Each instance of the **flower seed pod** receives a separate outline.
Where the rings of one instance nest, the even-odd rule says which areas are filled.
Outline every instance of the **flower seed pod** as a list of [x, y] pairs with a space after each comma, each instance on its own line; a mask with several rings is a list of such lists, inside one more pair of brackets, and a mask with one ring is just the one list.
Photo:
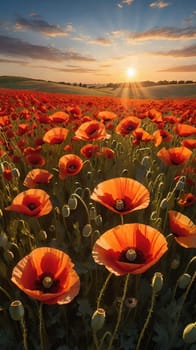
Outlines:
[[62, 216], [65, 218], [70, 216], [70, 209], [69, 205], [65, 204], [62, 208]]
[[6, 261], [7, 262], [9, 263], [13, 261], [14, 259], [14, 254], [11, 250], [7, 250], [3, 252], [5, 253], [3, 254]]
[[155, 273], [152, 279], [152, 286], [153, 290], [156, 294], [158, 292], [162, 289], [163, 283], [163, 277], [162, 273], [158, 272], [155, 272]]
[[180, 276], [177, 283], [179, 288], [181, 289], [185, 289], [187, 287], [191, 280], [191, 275], [187, 273], [184, 273], [184, 274]]
[[89, 237], [90, 236], [92, 232], [92, 228], [91, 224], [87, 224], [83, 227], [82, 232], [83, 237]]
[[96, 331], [100, 330], [103, 326], [105, 321], [105, 310], [102, 308], [98, 308], [93, 314], [91, 320], [91, 326], [92, 330], [96, 332]]
[[103, 222], [102, 217], [100, 214], [96, 217], [96, 224], [99, 228], [102, 224], [102, 220]]
[[95, 219], [97, 215], [96, 208], [93, 206], [89, 208], [89, 215], [91, 220], [94, 220]]
[[19, 321], [23, 319], [24, 313], [24, 308], [22, 302], [20, 300], [16, 300], [12, 302], [11, 303], [9, 307], [9, 313], [12, 319], [16, 321]]
[[78, 202], [76, 196], [75, 198], [74, 194], [70, 196], [68, 200], [68, 205], [71, 210], [75, 210], [77, 207]]
[[186, 326], [183, 332], [183, 339], [185, 343], [190, 344], [195, 343], [196, 341], [196, 321], [195, 323], [191, 323]]

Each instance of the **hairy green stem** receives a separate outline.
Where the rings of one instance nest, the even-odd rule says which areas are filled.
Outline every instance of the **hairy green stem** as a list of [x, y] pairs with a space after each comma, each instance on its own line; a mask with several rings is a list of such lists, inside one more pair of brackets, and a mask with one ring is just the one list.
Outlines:
[[152, 314], [155, 301], [157, 293], [153, 290], [152, 292], [151, 303], [150, 307], [146, 320], [142, 329], [140, 333], [136, 347], [136, 349], [134, 350], [139, 350], [140, 348], [141, 342], [143, 338], [145, 331], [148, 325]]
[[123, 293], [120, 304], [118, 314], [117, 321], [112, 335], [110, 339], [109, 345], [107, 349], [108, 350], [110, 350], [112, 346], [114, 339], [116, 335], [117, 331], [118, 330], [122, 315], [123, 308], [126, 296], [128, 284], [129, 279], [130, 275], [131, 274], [127, 274], [125, 281], [123, 292]]

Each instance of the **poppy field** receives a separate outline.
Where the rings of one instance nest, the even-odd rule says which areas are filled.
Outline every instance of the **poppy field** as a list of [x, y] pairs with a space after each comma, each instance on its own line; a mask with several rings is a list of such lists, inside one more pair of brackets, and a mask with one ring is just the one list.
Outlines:
[[196, 241], [196, 189], [196, 99], [143, 100], [120, 98], [59, 94], [0, 88], [0, 314], [0, 345], [2, 349], [29, 350], [188, 350], [196, 350], [196, 307], [195, 303], [196, 283], [196, 259], [195, 255]]

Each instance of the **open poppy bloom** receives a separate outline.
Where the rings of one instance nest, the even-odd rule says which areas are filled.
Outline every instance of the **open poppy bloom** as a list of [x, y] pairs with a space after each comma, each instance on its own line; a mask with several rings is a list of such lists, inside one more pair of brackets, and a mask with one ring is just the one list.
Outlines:
[[51, 144], [59, 144], [63, 142], [66, 138], [68, 134], [68, 129], [60, 127], [55, 127], [46, 132], [43, 137], [43, 141], [46, 143]]
[[32, 166], [36, 167], [40, 166], [44, 166], [46, 162], [45, 158], [38, 152], [34, 152], [29, 154], [25, 157], [26, 162]]
[[74, 154], [69, 154], [62, 156], [59, 160], [58, 164], [59, 170], [59, 178], [63, 180], [64, 179], [68, 176], [73, 176], [79, 173], [81, 170], [83, 166], [83, 162], [81, 158]]
[[149, 204], [150, 200], [150, 194], [146, 187], [141, 184], [137, 181], [131, 178], [119, 177], [120, 178], [115, 178], [104, 181], [98, 184], [91, 195], [91, 199], [92, 199], [100, 203], [112, 211], [121, 215], [124, 215], [140, 209], [146, 208]]
[[173, 139], [173, 135], [171, 134], [167, 131], [163, 129], [159, 129], [157, 130], [153, 133], [154, 143], [155, 147], [157, 147], [163, 142], [169, 142]]
[[176, 166], [185, 164], [189, 159], [192, 154], [192, 151], [189, 149], [183, 146], [179, 147], [177, 147], [166, 149], [165, 147], [161, 148], [157, 154], [158, 157], [167, 165], [176, 165]]
[[98, 150], [98, 145], [96, 144], [87, 144], [83, 146], [82, 146], [80, 150], [81, 155], [82, 155], [87, 158], [89, 159], [90, 158], [96, 155], [96, 154]]
[[133, 223], [131, 224], [119, 225], [107, 231], [99, 237], [99, 238], [95, 243], [92, 252], [93, 257], [96, 263], [103, 265], [111, 272], [117, 275], [123, 275], [128, 273], [133, 274], [139, 274], [144, 272], [157, 262], [167, 250], [167, 242], [164, 236], [154, 228], [145, 224]]
[[48, 185], [53, 176], [49, 171], [42, 169], [34, 169], [30, 171], [29, 171], [24, 180], [23, 185], [29, 188], [33, 188], [37, 187], [37, 185], [41, 184]]
[[82, 140], [87, 140], [85, 141], [92, 140], [100, 140], [111, 137], [110, 136], [110, 135], [106, 133], [105, 127], [103, 123], [96, 121], [89, 121], [82, 124], [81, 125], [76, 131], [75, 134], [75, 139]]
[[146, 142], [148, 142], [152, 140], [152, 135], [151, 135], [146, 131], [142, 128], [139, 127], [137, 128], [133, 131], [134, 141], [133, 139], [133, 144], [138, 145], [139, 145], [141, 141]]
[[134, 116], [130, 116], [123, 118], [116, 127], [115, 131], [116, 131], [117, 134], [122, 134], [120, 135], [126, 136], [130, 135], [131, 132], [140, 126], [141, 122], [142, 121], [138, 118]]
[[19, 213], [34, 217], [38, 217], [43, 216], [49, 213], [52, 209], [52, 203], [51, 203], [49, 195], [44, 191], [40, 189], [29, 189], [25, 191], [18, 194], [13, 200], [10, 206], [6, 207], [5, 210], [18, 212]]
[[190, 219], [190, 218], [177, 211], [171, 210], [168, 211], [169, 218], [169, 222], [171, 231], [174, 235], [174, 237], [177, 242], [177, 243], [186, 248], [196, 248], [196, 226]]
[[16, 286], [29, 296], [46, 304], [65, 304], [71, 302], [74, 297], [79, 293], [80, 285], [80, 280], [78, 275], [73, 268], [74, 266], [69, 256], [60, 250], [48, 247], [35, 248], [29, 255], [28, 255], [21, 259], [13, 269], [11, 280]]
[[69, 120], [69, 115], [66, 113], [62, 111], [58, 111], [56, 112], [51, 115], [50, 116], [51, 121], [52, 121], [56, 123], [61, 123], [66, 124]]
[[181, 123], [177, 123], [177, 124], [174, 128], [175, 132], [180, 136], [184, 136], [184, 137], [192, 135], [196, 135], [196, 127], [193, 126], [188, 124]]
[[184, 193], [178, 201], [177, 203], [181, 206], [184, 207], [188, 207], [194, 204], [196, 200], [196, 197], [191, 193]]
[[181, 141], [181, 144], [186, 147], [192, 149], [196, 149], [196, 139], [185, 139]]
[[97, 117], [98, 118], [102, 120], [103, 122], [107, 122], [113, 120], [117, 118], [117, 114], [111, 111], [105, 110], [103, 111], [98, 112]]

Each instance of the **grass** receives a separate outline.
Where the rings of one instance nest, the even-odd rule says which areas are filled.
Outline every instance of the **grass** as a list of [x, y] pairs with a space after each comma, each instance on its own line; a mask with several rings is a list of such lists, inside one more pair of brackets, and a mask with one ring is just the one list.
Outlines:
[[196, 84], [183, 84], [165, 85], [159, 86], [143, 87], [137, 83], [130, 88], [126, 87], [110, 88], [112, 87], [101, 87], [93, 88], [68, 85], [60, 83], [42, 80], [28, 78], [24, 77], [10, 76], [0, 76], [0, 88], [4, 88], [24, 90], [28, 90], [49, 92], [53, 93], [74, 94], [92, 96], [103, 96], [120, 97], [124, 97], [142, 99], [154, 99], [177, 98], [196, 98]]

